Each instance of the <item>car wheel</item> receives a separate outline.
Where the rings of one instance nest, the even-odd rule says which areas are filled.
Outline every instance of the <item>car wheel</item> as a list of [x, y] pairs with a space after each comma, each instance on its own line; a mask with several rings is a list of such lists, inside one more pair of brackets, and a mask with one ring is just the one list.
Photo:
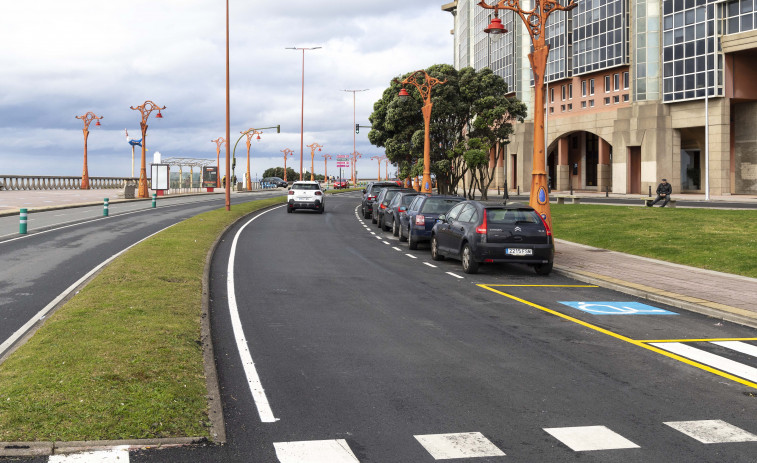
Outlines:
[[370, 214], [367, 211], [365, 207], [363, 207], [363, 218], [366, 219], [370, 218]]
[[405, 236], [403, 232], [403, 229], [400, 225], [399, 234], [399, 241], [401, 242], [405, 242], [407, 241], [407, 237]]
[[537, 264], [534, 266], [535, 272], [539, 275], [549, 275], [552, 270], [553, 266], [552, 262], [545, 264]]
[[444, 260], [444, 256], [440, 254], [439, 254], [437, 237], [436, 236], [432, 236], [431, 241], [431, 254], [432, 260], [437, 261], [439, 261]]
[[323, 213], [325, 209], [325, 205], [323, 203], [319, 208], [319, 213], [321, 214]]
[[287, 209], [287, 213], [292, 213], [294, 209], [293, 208], [292, 206], [287, 206], [286, 211]]
[[380, 228], [384, 231], [390, 231], [390, 228], [387, 226], [386, 221], [386, 216], [384, 216], [381, 223], [382, 225]]
[[418, 242], [417, 240], [413, 238], [412, 234], [410, 234], [408, 238], [408, 243], [409, 249], [413, 250], [417, 250], [418, 246]]
[[371, 214], [371, 220], [373, 224], [376, 224], [377, 223], [377, 219], [374, 214]]
[[474, 274], [478, 272], [479, 263], [474, 260], [472, 250], [470, 245], [466, 243], [463, 248], [462, 253], [462, 263], [463, 271], [467, 274]]
[[399, 235], [399, 228], [397, 224], [397, 220], [393, 220], [392, 231], [392, 235], [395, 236], [395, 237]]

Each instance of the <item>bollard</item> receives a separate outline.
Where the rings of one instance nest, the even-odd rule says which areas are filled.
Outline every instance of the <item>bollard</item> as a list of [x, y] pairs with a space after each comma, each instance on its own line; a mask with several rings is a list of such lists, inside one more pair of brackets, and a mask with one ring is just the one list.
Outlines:
[[22, 234], [27, 234], [27, 209], [23, 208], [21, 209], [20, 210], [20, 218], [19, 233]]
[[153, 193], [152, 200], [152, 208], [156, 208], [157, 202], [157, 194], [155, 193]]
[[651, 184], [648, 188], [649, 189], [648, 192], [649, 190], [648, 196], [651, 197], [652, 195]]
[[104, 198], [103, 211], [103, 217], [107, 217], [109, 214], [109, 198]]

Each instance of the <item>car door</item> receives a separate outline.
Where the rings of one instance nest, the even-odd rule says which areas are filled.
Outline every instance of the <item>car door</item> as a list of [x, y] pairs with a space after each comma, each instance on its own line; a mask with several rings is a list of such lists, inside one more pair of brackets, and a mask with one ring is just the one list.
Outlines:
[[456, 254], [460, 251], [461, 247], [474, 216], [476, 213], [476, 209], [474, 205], [470, 203], [466, 203], [454, 220], [449, 223], [449, 244], [451, 253]]
[[454, 206], [445, 216], [444, 220], [436, 225], [437, 233], [437, 245], [440, 252], [444, 254], [452, 254], [452, 237], [450, 228], [461, 211], [467, 204], [465, 203], [461, 203]]

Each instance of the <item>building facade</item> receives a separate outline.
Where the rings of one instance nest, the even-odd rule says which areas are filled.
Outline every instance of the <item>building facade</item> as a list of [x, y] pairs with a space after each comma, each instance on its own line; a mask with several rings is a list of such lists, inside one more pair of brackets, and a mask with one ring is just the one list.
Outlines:
[[[757, 194], [757, 60], [757, 0], [575, 0], [577, 6], [568, 12], [556, 11], [551, 14], [545, 35], [551, 47], [546, 75], [546, 149], [551, 188], [558, 190], [590, 190], [643, 195], [655, 190], [661, 178], [667, 178], [676, 193], [705, 193], [708, 187], [711, 195]], [[498, 12], [508, 33], [495, 42], [484, 32], [494, 12], [480, 7], [477, 0], [456, 0], [441, 7], [454, 15], [454, 63], [456, 67], [490, 68], [506, 80], [510, 92], [533, 109], [534, 83], [528, 56], [531, 50], [530, 38], [520, 18], [508, 10]], [[528, 192], [531, 180], [533, 122], [518, 123], [503, 160], [492, 160], [498, 164], [497, 186]], [[520, 0], [522, 9], [534, 8], [534, 0]]]

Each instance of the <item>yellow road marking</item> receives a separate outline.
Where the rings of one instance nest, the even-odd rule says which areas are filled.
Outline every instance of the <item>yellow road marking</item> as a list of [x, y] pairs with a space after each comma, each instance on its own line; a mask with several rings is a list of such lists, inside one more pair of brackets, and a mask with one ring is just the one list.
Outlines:
[[[479, 284], [478, 286], [511, 299], [545, 312], [575, 323], [585, 327], [637, 346], [657, 353], [681, 362], [744, 385], [757, 389], [757, 384], [725, 372], [691, 360], [648, 344], [646, 343], [651, 341], [638, 341], [564, 314], [528, 301], [513, 295], [494, 289], [493, 286], [520, 286], [518, 285], [489, 285]], [[566, 285], [563, 287], [570, 287], [570, 285]], [[542, 286], [540, 285], [531, 285], [534, 286]]]
[[655, 340], [638, 340], [638, 342], [647, 343], [683, 343], [706, 342], [714, 342], [737, 341], [757, 341], [757, 338], [710, 338], [706, 339], [693, 339]]

